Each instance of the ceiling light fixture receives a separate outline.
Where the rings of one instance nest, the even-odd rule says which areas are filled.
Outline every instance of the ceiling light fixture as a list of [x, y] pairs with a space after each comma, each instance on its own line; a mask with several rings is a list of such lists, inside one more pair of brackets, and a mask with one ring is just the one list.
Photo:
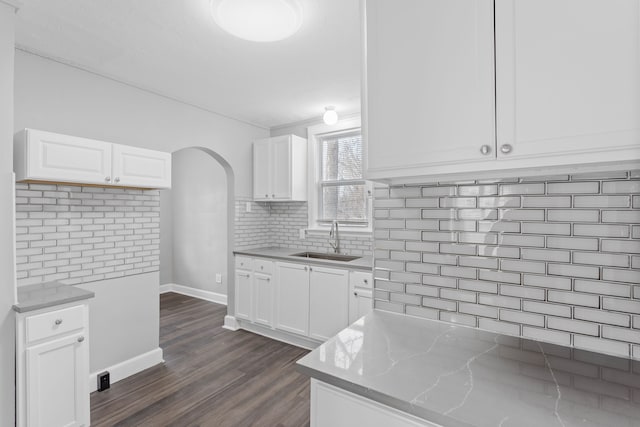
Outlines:
[[325, 108], [325, 112], [323, 116], [323, 120], [325, 124], [330, 125], [335, 125], [338, 121], [338, 115], [335, 109], [336, 108], [332, 106], [328, 106], [326, 107]]
[[271, 42], [281, 40], [291, 36], [299, 30], [303, 20], [302, 9], [298, 0], [211, 0], [211, 12], [215, 21], [222, 29], [235, 36], [246, 40], [258, 42]]

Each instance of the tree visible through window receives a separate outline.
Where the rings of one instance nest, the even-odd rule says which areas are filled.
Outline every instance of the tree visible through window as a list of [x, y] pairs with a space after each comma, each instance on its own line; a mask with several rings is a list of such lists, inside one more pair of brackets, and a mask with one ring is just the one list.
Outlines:
[[367, 225], [368, 221], [368, 188], [363, 176], [362, 153], [362, 139], [361, 134], [359, 130], [344, 133], [324, 135], [318, 138], [320, 155], [319, 160], [319, 209], [318, 222], [337, 220], [350, 223]]

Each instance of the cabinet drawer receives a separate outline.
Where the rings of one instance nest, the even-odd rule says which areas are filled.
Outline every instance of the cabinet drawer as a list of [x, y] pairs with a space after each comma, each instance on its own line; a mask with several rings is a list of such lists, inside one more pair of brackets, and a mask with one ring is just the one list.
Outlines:
[[238, 269], [248, 270], [252, 270], [253, 266], [253, 259], [248, 257], [240, 256], [236, 256], [235, 259], [235, 268]]
[[355, 287], [372, 289], [373, 285], [372, 274], [367, 272], [352, 271], [350, 274], [350, 280], [352, 287]]
[[54, 311], [32, 316], [26, 317], [26, 340], [28, 344], [42, 339], [52, 337], [72, 331], [84, 328], [84, 311], [83, 306], [75, 306], [68, 308]]
[[258, 273], [269, 274], [269, 275], [273, 274], [274, 267], [274, 263], [275, 262], [262, 259], [254, 259], [253, 261], [253, 265], [254, 271]]

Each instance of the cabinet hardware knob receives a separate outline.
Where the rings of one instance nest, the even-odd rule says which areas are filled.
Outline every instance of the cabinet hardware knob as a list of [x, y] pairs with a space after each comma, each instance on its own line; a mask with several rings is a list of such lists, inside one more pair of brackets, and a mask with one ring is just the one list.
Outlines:
[[82, 336], [81, 336], [77, 338], [77, 341], [81, 343], [82, 342], [86, 339]]
[[268, 198], [269, 197], [268, 194], [265, 194], [265, 198]]
[[264, 268], [264, 266], [259, 267], [261, 268], [262, 271]]
[[112, 177], [109, 176], [105, 177], [105, 181], [108, 182], [112, 181], [111, 180], [111, 178]]
[[359, 295], [357, 294], [359, 293], [355, 292], [352, 294], [357, 297]]
[[309, 270], [311, 272], [314, 270], [310, 267]]
[[304, 271], [307, 271], [308, 269], [309, 268], [305, 266], [304, 269]]
[[270, 282], [270, 278], [265, 279], [268, 281], [266, 282]]
[[272, 194], [272, 198], [275, 198], [275, 194]]
[[511, 152], [513, 148], [511, 144], [503, 144], [500, 148], [501, 152], [505, 154], [507, 154]]
[[115, 177], [114, 181], [117, 183], [118, 182], [120, 182], [120, 178], [119, 177]]
[[486, 155], [490, 153], [491, 152], [491, 148], [490, 146], [485, 144], [481, 146], [480, 151], [483, 155]]
[[54, 323], [56, 324], [54, 325], [59, 325], [64, 321], [61, 319], [56, 319]]
[[366, 284], [368, 284], [368, 279], [364, 279], [363, 282]]

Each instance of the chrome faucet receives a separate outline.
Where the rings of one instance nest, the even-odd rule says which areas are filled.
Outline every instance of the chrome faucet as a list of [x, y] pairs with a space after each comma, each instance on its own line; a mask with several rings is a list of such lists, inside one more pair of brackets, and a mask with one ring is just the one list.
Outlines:
[[340, 253], [340, 242], [338, 226], [338, 222], [339, 221], [336, 220], [332, 221], [331, 229], [329, 235], [329, 244], [333, 249], [335, 254], [336, 253]]

